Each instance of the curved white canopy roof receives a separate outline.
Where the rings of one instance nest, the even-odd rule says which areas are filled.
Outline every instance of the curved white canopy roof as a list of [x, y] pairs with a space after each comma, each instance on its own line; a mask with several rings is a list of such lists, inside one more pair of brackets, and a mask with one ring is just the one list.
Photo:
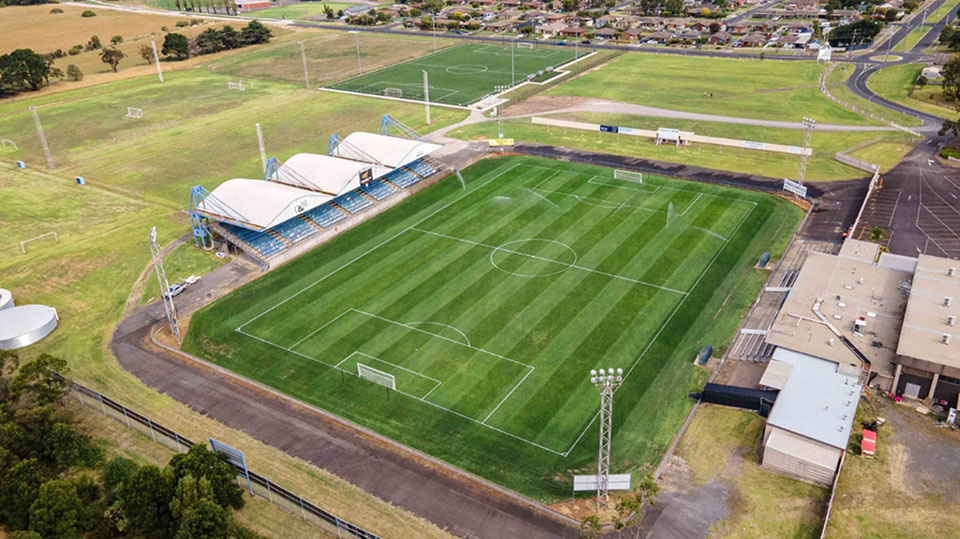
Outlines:
[[232, 179], [225, 182], [215, 189], [198, 206], [199, 212], [217, 220], [236, 221], [254, 229], [265, 229], [270, 228], [313, 208], [319, 206], [333, 198], [329, 195], [315, 192], [275, 182], [247, 179]]
[[301, 153], [293, 156], [284, 162], [277, 172], [277, 181], [284, 183], [330, 194], [335, 196], [359, 187], [361, 180], [367, 181], [389, 172], [389, 168], [362, 162], [319, 154]]
[[340, 156], [361, 161], [369, 161], [371, 157], [377, 162], [390, 167], [399, 167], [431, 153], [441, 148], [438, 144], [403, 138], [363, 132], [354, 132], [346, 137], [336, 149], [333, 154]]

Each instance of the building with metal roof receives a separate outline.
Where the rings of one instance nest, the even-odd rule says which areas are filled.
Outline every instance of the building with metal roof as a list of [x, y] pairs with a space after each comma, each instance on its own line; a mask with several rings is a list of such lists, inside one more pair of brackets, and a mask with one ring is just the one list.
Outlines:
[[197, 210], [201, 215], [219, 221], [226, 222], [254, 230], [268, 229], [321, 205], [332, 199], [332, 195], [307, 190], [275, 182], [249, 179], [231, 179], [220, 185], [198, 204]]
[[280, 165], [276, 160], [272, 160], [279, 165], [274, 170], [269, 163], [266, 179], [334, 196], [357, 189], [364, 183], [380, 177], [390, 172], [392, 168], [381, 165], [320, 154], [300, 153], [289, 158]]

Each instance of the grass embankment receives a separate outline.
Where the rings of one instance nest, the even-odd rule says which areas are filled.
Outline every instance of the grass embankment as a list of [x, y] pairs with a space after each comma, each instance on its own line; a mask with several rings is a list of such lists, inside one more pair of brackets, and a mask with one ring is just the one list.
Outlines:
[[[164, 256], [164, 268], [167, 279], [171, 285], [181, 281], [193, 275], [201, 276], [212, 271], [226, 263], [229, 259], [217, 257], [215, 252], [196, 248], [191, 240]], [[146, 275], [145, 286], [141, 299], [141, 304], [147, 304], [159, 299], [159, 284], [154, 275]]]
[[827, 99], [819, 91], [819, 75], [824, 67], [812, 62], [789, 62], [695, 57], [691, 56], [633, 54], [627, 53], [599, 69], [551, 89], [548, 94], [594, 97], [668, 109], [745, 118], [801, 121], [803, 117], [810, 117], [821, 123], [863, 124], [863, 117]]
[[[892, 439], [896, 429], [889, 420], [879, 428], [877, 448], [873, 459], [859, 457], [860, 421], [874, 421], [878, 417], [889, 417], [894, 413], [911, 416], [915, 413], [909, 408], [890, 410], [896, 405], [888, 402], [874, 403], [861, 402], [854, 423], [854, 434], [850, 439], [846, 459], [838, 481], [834, 504], [827, 530], [827, 537], [846, 538], [877, 537], [907, 539], [918, 537], [946, 537], [955, 535], [960, 523], [960, 515], [954, 510], [956, 503], [946, 498], [935, 480], [928, 482], [912, 470], [911, 447]], [[914, 427], [926, 431], [911, 442], [924, 444], [941, 443], [955, 448], [958, 444], [956, 434], [944, 429], [936, 429], [930, 425], [931, 417], [906, 417], [904, 420], [927, 424]], [[930, 476], [936, 476], [939, 466], [928, 459], [922, 466]], [[944, 487], [954, 491], [958, 488], [953, 484]]]
[[942, 88], [938, 85], [928, 85], [922, 88], [917, 87], [915, 83], [925, 64], [902, 64], [883, 68], [874, 73], [867, 81], [869, 89], [882, 97], [916, 110], [943, 118], [953, 118], [957, 117], [957, 111], [951, 105], [942, 98]]
[[[702, 144], [685, 145], [679, 148], [669, 145], [656, 146], [651, 139], [622, 135], [534, 125], [529, 118], [505, 121], [505, 136], [521, 140], [664, 161], [780, 178], [795, 177], [799, 164], [799, 157], [795, 155]], [[863, 172], [833, 160], [834, 153], [866, 145], [858, 151], [870, 153], [883, 170], [891, 168], [912, 148], [910, 136], [899, 131], [843, 132], [827, 132], [815, 131], [810, 139], [814, 154], [807, 162], [806, 179], [813, 181], [830, 181], [864, 177]], [[659, 127], [671, 127], [706, 135], [762, 142], [802, 146], [803, 131], [717, 123], [592, 113], [568, 113], [553, 117], [596, 123], [655, 130]], [[496, 121], [465, 126], [452, 132], [450, 136], [469, 140], [480, 137], [494, 138], [498, 135]], [[870, 149], [880, 143], [886, 151], [881, 152]]]
[[[892, 110], [877, 103], [861, 98], [846, 86], [845, 82], [853, 74], [854, 66], [848, 63], [842, 63], [829, 74], [826, 83], [831, 94], [849, 104], [868, 111], [880, 117], [906, 127], [914, 127], [922, 125], [921, 121], [915, 117]], [[868, 120], [863, 117], [862, 125], [869, 125]]]
[[711, 532], [722, 537], [818, 537], [830, 490], [782, 476], [761, 468], [756, 458], [756, 449], [763, 431], [764, 419], [751, 412], [706, 404], [698, 410], [676, 451], [692, 469], [694, 483], [701, 484], [717, 480], [725, 482], [731, 490], [729, 498], [732, 502], [731, 515], [714, 525]]
[[[584, 442], [596, 436], [594, 390], [582, 373], [599, 366], [636, 367], [618, 394], [616, 469], [640, 472], [656, 464], [693, 403], [686, 394], [704, 382], [705, 372], [690, 365], [690, 358], [706, 343], [723, 346], [765, 278], [752, 267], [761, 251], [780, 252], [803, 213], [797, 207], [768, 195], [647, 175], [640, 191], [626, 181], [614, 186], [596, 184], [591, 178], [613, 181], [609, 169], [530, 158], [486, 159], [463, 171], [467, 192], [455, 181], [446, 181], [196, 313], [185, 341], [187, 350], [527, 495], [550, 502], [569, 497], [570, 475], [593, 468], [596, 446]], [[413, 394], [387, 396], [383, 388], [335, 371], [334, 364], [355, 373], [356, 351], [367, 355], [366, 363], [395, 374], [399, 390]], [[438, 339], [388, 320], [415, 323], [446, 338]], [[529, 372], [508, 360], [491, 359], [477, 349], [487, 350], [534, 368]], [[304, 292], [252, 322], [254, 317], [300, 289]], [[295, 351], [283, 351], [234, 330], [244, 324], [243, 331]], [[523, 238], [540, 238], [532, 243], [511, 243], [506, 252], [492, 247]], [[468, 352], [455, 347], [457, 340], [473, 345]], [[328, 274], [322, 285], [304, 288]], [[577, 267], [566, 266], [575, 252]], [[435, 390], [423, 381], [442, 382]], [[650, 284], [688, 292], [659, 290]], [[329, 274], [349, 262], [348, 270]], [[525, 258], [524, 252], [546, 258]]]
[[[359, 130], [376, 132], [382, 114], [388, 113], [415, 128], [426, 132], [422, 106], [336, 94], [300, 90], [291, 85], [262, 81], [251, 83], [244, 92], [228, 89], [230, 77], [199, 70], [171, 73], [163, 85], [150, 76], [47, 96], [23, 102], [0, 105], [0, 138], [13, 139], [20, 150], [5, 153], [6, 159], [21, 159], [38, 168], [45, 162], [27, 105], [37, 105], [58, 173], [85, 176], [89, 183], [107, 185], [118, 191], [177, 209], [186, 208], [190, 187], [200, 183], [210, 190], [229, 178], [254, 178], [263, 177], [254, 123], [261, 123], [268, 155], [285, 159], [298, 152], [325, 153], [328, 137], [336, 132], [343, 136]], [[464, 111], [437, 108], [432, 113], [434, 129], [465, 117]], [[144, 109], [141, 120], [125, 117], [127, 105]]]

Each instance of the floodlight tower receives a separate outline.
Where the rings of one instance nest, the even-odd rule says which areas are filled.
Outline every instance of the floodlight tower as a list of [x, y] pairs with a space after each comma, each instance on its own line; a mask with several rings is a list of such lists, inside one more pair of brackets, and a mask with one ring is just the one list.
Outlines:
[[804, 180], [806, 164], [810, 151], [810, 141], [812, 132], [815, 128], [816, 124], [815, 120], [810, 118], [804, 117], [802, 122], [805, 129], [803, 149], [804, 150], [801, 156], [798, 173], [798, 182], [802, 184]]
[[156, 227], [152, 227], [150, 234], [150, 246], [156, 273], [161, 292], [161, 298], [163, 302], [166, 315], [172, 333], [176, 339], [179, 345], [181, 341], [179, 330], [179, 322], [172, 296], [169, 292], [169, 285], [166, 277], [162, 259], [162, 252], [156, 241]]
[[612, 429], [612, 412], [613, 396], [617, 388], [623, 383], [623, 371], [621, 367], [615, 370], [611, 368], [606, 370], [602, 369], [590, 371], [590, 380], [593, 385], [600, 390], [601, 399], [600, 414], [600, 426], [597, 479], [597, 509], [604, 509], [608, 508], [609, 493], [608, 495]]
[[495, 88], [495, 95], [500, 97], [500, 102], [497, 106], [498, 124], [498, 138], [502, 139], [504, 137], [503, 130], [503, 120], [502, 111], [503, 103], [502, 94], [512, 86], [506, 85], [496, 85]]

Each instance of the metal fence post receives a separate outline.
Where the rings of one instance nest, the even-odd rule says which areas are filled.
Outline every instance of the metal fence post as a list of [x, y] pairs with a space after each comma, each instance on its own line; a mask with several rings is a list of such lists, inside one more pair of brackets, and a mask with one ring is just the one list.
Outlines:
[[302, 497], [298, 496], [298, 499], [301, 511], [301, 515], [304, 520], [306, 520], [305, 513], [303, 505], [303, 501]]
[[148, 426], [151, 436], [154, 442], [156, 442], [156, 438], [155, 433], [152, 426], [152, 420], [148, 417], [147, 416]]
[[129, 428], [131, 427], [128, 415], [127, 414], [127, 410], [125, 406], [121, 405], [122, 410], [125, 420], [127, 427]]
[[271, 503], [273, 503], [272, 493], [270, 487], [270, 483], [269, 479], [264, 478], [266, 482], [266, 486], [268, 494], [268, 498]]
[[104, 415], [106, 415], [105, 408], [103, 401], [103, 397], [102, 394], [98, 393], [98, 396], [101, 407], [101, 410]]
[[178, 453], [183, 453], [182, 448], [180, 442], [178, 433], [174, 431], [174, 435], [177, 446]]
[[336, 525], [338, 533], [338, 538], [342, 539], [341, 529], [340, 522], [338, 517], [334, 517], [336, 522]]

